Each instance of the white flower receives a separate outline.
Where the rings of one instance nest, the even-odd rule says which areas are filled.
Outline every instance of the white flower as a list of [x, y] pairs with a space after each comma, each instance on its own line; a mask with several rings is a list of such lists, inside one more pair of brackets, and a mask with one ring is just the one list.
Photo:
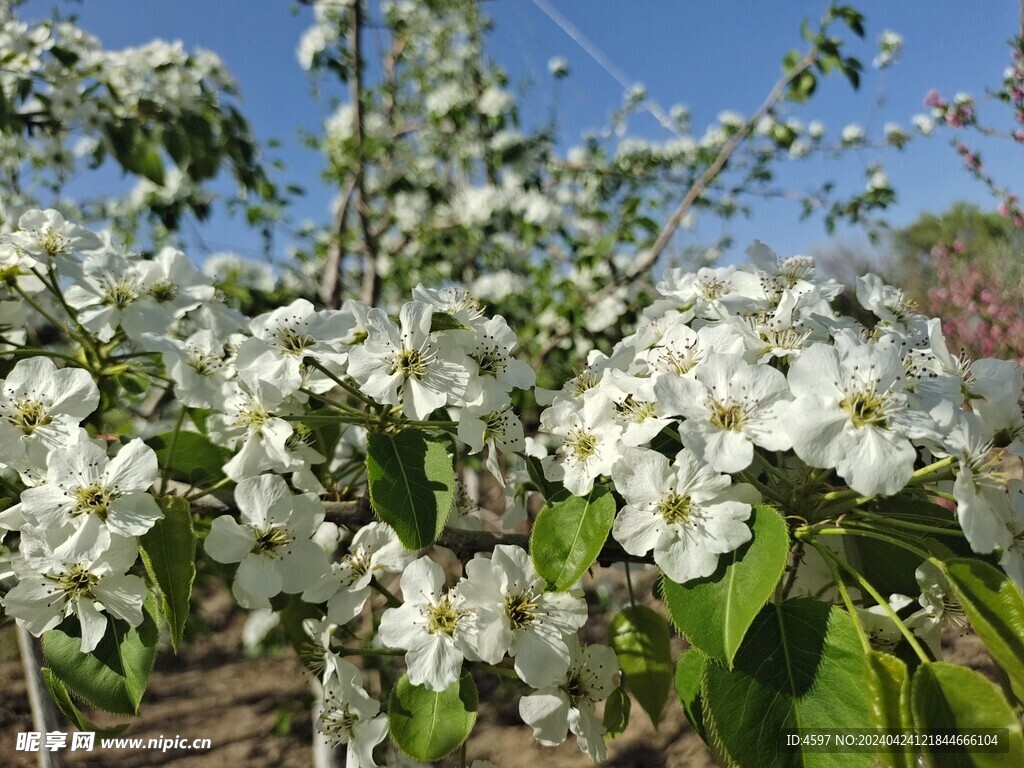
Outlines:
[[138, 438], [123, 446], [114, 459], [108, 459], [105, 449], [86, 441], [55, 449], [50, 453], [45, 483], [25, 490], [21, 497], [21, 510], [27, 522], [46, 528], [72, 523], [79, 529], [104, 527], [121, 536], [138, 536], [148, 531], [163, 514], [154, 497], [147, 492], [159, 476], [156, 453]]
[[941, 631], [945, 626], [963, 631], [968, 625], [963, 608], [944, 575], [933, 563], [925, 561], [915, 570], [915, 577], [922, 590], [918, 603], [923, 607], [905, 620], [906, 626], [925, 641], [936, 658], [941, 660]]
[[[891, 652], [894, 647], [899, 643], [903, 636], [889, 611], [883, 605], [875, 605], [866, 609], [857, 607], [857, 615], [873, 648], [887, 652]], [[912, 603], [912, 599], [904, 595], [898, 594], [892, 594], [889, 599], [888, 604], [891, 611], [897, 613]]]
[[341, 341], [349, 336], [357, 321], [353, 314], [342, 310], [315, 311], [313, 305], [305, 299], [297, 299], [290, 304], [259, 316], [252, 321], [250, 327], [253, 336], [245, 341], [239, 348], [236, 363], [237, 370], [251, 379], [257, 378], [278, 389], [283, 397], [297, 391], [304, 383], [304, 379], [311, 379], [307, 384], [313, 391], [322, 393], [334, 387], [334, 381], [322, 374], [307, 371], [303, 361], [306, 356], [313, 356], [323, 365], [338, 371], [346, 358], [338, 348]]
[[213, 299], [214, 289], [190, 260], [181, 251], [168, 247], [161, 250], [152, 261], [139, 262], [139, 297], [124, 313], [121, 322], [126, 334], [132, 339], [138, 341], [146, 333], [165, 333], [173, 321], [182, 317], [188, 312]]
[[388, 647], [406, 649], [405, 659], [410, 683], [442, 692], [459, 678], [464, 657], [474, 658], [471, 637], [474, 620], [472, 613], [464, 598], [457, 589], [444, 591], [444, 573], [440, 566], [425, 556], [410, 564], [401, 577], [401, 589], [405, 603], [400, 607], [386, 610], [381, 619], [379, 630], [380, 640]]
[[403, 406], [405, 414], [415, 420], [424, 419], [437, 408], [461, 398], [470, 379], [465, 356], [453, 340], [430, 332], [433, 307], [420, 302], [407, 302], [400, 311], [401, 329], [390, 322], [384, 312], [376, 308], [370, 310], [366, 320], [368, 336], [363, 345], [354, 348], [349, 355], [348, 374], [359, 383], [362, 390], [377, 402]]
[[354, 768], [375, 768], [372, 751], [387, 736], [388, 720], [386, 714], [380, 713], [380, 703], [366, 693], [361, 684], [359, 670], [349, 662], [340, 659], [337, 672], [327, 678], [324, 684], [324, 694], [323, 709], [316, 723], [317, 730], [324, 734], [332, 744], [348, 744], [345, 765]]
[[753, 460], [753, 446], [757, 445], [768, 450], [787, 450], [792, 446], [783, 426], [783, 415], [789, 405], [789, 388], [782, 373], [766, 365], [747, 365], [739, 355], [712, 354], [696, 371], [693, 378], [660, 376], [654, 386], [655, 395], [664, 412], [686, 416], [679, 429], [683, 443], [699, 458], [721, 472], [738, 472], [747, 468]]
[[490, 559], [476, 557], [466, 565], [466, 576], [458, 585], [469, 607], [476, 611], [477, 630], [473, 650], [485, 662], [496, 664], [508, 653], [515, 658], [516, 673], [530, 686], [537, 688], [550, 684], [565, 674], [570, 660], [570, 651], [565, 638], [572, 636], [585, 623], [587, 616], [586, 603], [572, 592], [545, 592], [544, 580], [539, 577], [527, 552], [517, 546], [497, 545]]
[[864, 140], [864, 131], [861, 126], [854, 124], [848, 124], [841, 130], [841, 140], [843, 144], [848, 145], [858, 144]]
[[472, 347], [467, 350], [470, 359], [476, 363], [476, 373], [465, 393], [467, 403], [494, 410], [508, 403], [511, 389], [529, 389], [535, 383], [535, 372], [527, 363], [512, 357], [512, 351], [517, 343], [516, 335], [509, 327], [504, 318], [499, 315], [487, 320], [476, 332], [476, 337]]
[[240, 513], [241, 525], [228, 514], [215, 519], [205, 543], [206, 552], [216, 561], [226, 563], [240, 563], [233, 586], [233, 593], [243, 607], [252, 608], [269, 607], [269, 599], [281, 592], [292, 594], [303, 592], [318, 581], [329, 568], [328, 556], [311, 539], [324, 515], [323, 506], [313, 494], [293, 496], [283, 478], [277, 475], [266, 474], [241, 480], [235, 489], [235, 499]]
[[164, 335], [146, 334], [144, 338], [144, 346], [148, 349], [161, 352], [167, 373], [175, 383], [174, 395], [184, 405], [195, 408], [221, 407], [229, 390], [228, 381], [234, 373], [234, 366], [230, 359], [230, 349], [233, 339], [226, 342], [211, 330], [200, 330], [182, 341]]
[[788, 380], [795, 399], [789, 409], [785, 423], [796, 453], [802, 460], [815, 467], [836, 469], [853, 489], [865, 495], [892, 495], [901, 489], [911, 477], [916, 456], [910, 437], [932, 435], [926, 415], [909, 411], [903, 391], [903, 365], [894, 350], [860, 343], [845, 335], [836, 338], [834, 347], [819, 343], [804, 351], [790, 368]]
[[590, 645], [582, 649], [574, 635], [569, 642], [571, 661], [565, 677], [559, 684], [548, 686], [520, 700], [519, 710], [523, 721], [532, 727], [537, 741], [545, 746], [556, 746], [565, 741], [567, 729], [575, 734], [581, 751], [587, 752], [594, 762], [602, 762], [607, 754], [603, 736], [605, 729], [595, 710], [595, 704], [607, 698], [618, 684], [619, 666], [614, 650], [604, 645]]
[[414, 554], [406, 550], [391, 527], [383, 523], [375, 522], [361, 528], [354, 537], [347, 553], [302, 594], [302, 599], [307, 602], [318, 603], [327, 601], [327, 620], [339, 625], [347, 623], [359, 613], [370, 592], [370, 581], [380, 572], [402, 572], [414, 560]]
[[612, 402], [606, 397], [583, 398], [582, 407], [575, 401], [560, 401], [546, 410], [541, 417], [541, 429], [563, 439], [554, 457], [545, 457], [542, 462], [546, 477], [551, 480], [560, 480], [571, 493], [582, 496], [591, 492], [596, 477], [610, 473], [611, 468], [620, 455], [619, 448], [622, 429], [614, 420]]
[[26, 454], [38, 447], [44, 455], [50, 450], [72, 440], [77, 432], [80, 422], [95, 410], [99, 401], [99, 391], [90, 374], [82, 369], [68, 368], [58, 370], [52, 360], [46, 357], [34, 357], [20, 360], [13, 368], [5, 381], [0, 382], [0, 461], [19, 469], [26, 459]]
[[246, 477], [253, 477], [267, 470], [285, 471], [292, 463], [287, 444], [294, 431], [288, 421], [272, 415], [271, 411], [280, 405], [281, 395], [277, 389], [258, 380], [239, 378], [231, 387], [218, 413], [213, 413], [208, 422], [210, 436], [216, 443], [239, 449], [224, 467], [225, 474], [233, 480], [238, 481]]
[[19, 218], [17, 230], [10, 237], [20, 250], [47, 263], [52, 262], [62, 274], [75, 276], [78, 266], [75, 255], [83, 251], [90, 251], [103, 247], [103, 240], [94, 233], [80, 226], [67, 222], [58, 211], [52, 209], [28, 211]]
[[1006, 507], [1003, 521], [1010, 535], [1010, 542], [1004, 549], [1000, 560], [1000, 564], [1009, 577], [1015, 582], [1020, 589], [1024, 591], [1024, 483], [1020, 480], [1011, 480], [1008, 484], [1008, 493], [1011, 501]]
[[732, 486], [730, 476], [717, 473], [686, 449], [679, 451], [671, 467], [667, 458], [658, 452], [642, 449], [624, 449], [622, 458], [612, 468], [612, 479], [626, 503], [615, 519], [612, 534], [630, 554], [642, 556], [654, 549], [654, 560], [670, 579], [678, 583], [712, 575], [718, 566], [719, 555], [733, 551], [751, 539], [752, 534], [746, 522], [751, 512], [751, 504], [760, 500], [750, 486], [743, 484]]
[[143, 620], [142, 608], [146, 593], [145, 583], [137, 576], [124, 574], [138, 558], [135, 539], [111, 535], [106, 528], [96, 527], [82, 534], [71, 527], [22, 531], [20, 559], [14, 562], [21, 580], [5, 595], [5, 610], [35, 637], [55, 627], [67, 616], [76, 615], [81, 625], [81, 652], [88, 653], [96, 648], [106, 631], [107, 622], [101, 611], [123, 620], [137, 627]]

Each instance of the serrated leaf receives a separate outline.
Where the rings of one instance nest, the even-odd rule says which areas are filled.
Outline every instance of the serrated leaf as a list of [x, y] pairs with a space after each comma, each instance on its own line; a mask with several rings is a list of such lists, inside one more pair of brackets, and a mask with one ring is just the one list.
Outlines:
[[1016, 697], [1024, 703], [1024, 596], [1016, 585], [1003, 571], [977, 559], [969, 558], [955, 558], [941, 564], [943, 572], [956, 592], [973, 628], [984, 642], [992, 658], [1007, 674]]
[[614, 498], [606, 487], [597, 486], [585, 497], [566, 495], [550, 500], [539, 513], [530, 536], [531, 556], [538, 574], [547, 581], [551, 589], [559, 591], [571, 588], [594, 563], [610, 532], [616, 511]]
[[140, 553], [147, 572], [160, 591], [159, 608], [169, 627], [171, 643], [175, 651], [183, 638], [185, 625], [189, 612], [191, 592], [195, 577], [196, 538], [192, 523], [191, 507], [188, 501], [181, 497], [164, 497], [160, 502], [165, 516], [139, 539]]
[[799, 766], [803, 768], [869, 768], [874, 760], [872, 754], [785, 750], [785, 736], [795, 728], [822, 729], [864, 728], [869, 718], [869, 704], [864, 684], [865, 655], [853, 621], [843, 609], [812, 599], [802, 598], [768, 606], [757, 616], [735, 658], [732, 671], [720, 663], [709, 662], [702, 692], [704, 725], [719, 751], [740, 766]]
[[43, 667], [41, 671], [44, 681], [57, 707], [80, 731], [93, 732], [100, 737], [115, 737], [124, 731], [130, 723], [125, 723], [113, 726], [103, 727], [96, 725], [75, 706], [66, 687], [53, 673], [49, 668]]
[[116, 714], [137, 715], [140, 702], [147, 687], [155, 658], [158, 636], [154, 600], [151, 594], [144, 603], [143, 622], [137, 627], [131, 627], [123, 620], [110, 618], [104, 635], [98, 646], [88, 654], [81, 653], [81, 635], [77, 620], [69, 619], [58, 627], [43, 634], [42, 645], [45, 659], [53, 674], [74, 694], [96, 708]]
[[920, 665], [914, 674], [911, 687], [911, 701], [915, 726], [924, 733], [956, 730], [1005, 728], [1008, 732], [999, 737], [1006, 742], [1003, 752], [991, 752], [948, 744], [933, 751], [925, 744], [924, 751], [931, 759], [932, 768], [1018, 768], [1024, 764], [1024, 744], [1020, 722], [998, 687], [975, 671], [955, 664], [937, 662]]
[[[170, 479], [201, 487], [206, 487], [224, 479], [223, 466], [231, 457], [230, 451], [213, 443], [204, 435], [194, 432], [180, 431], [175, 442], [172, 431], [153, 436], [144, 442], [156, 451], [159, 467], [166, 468], [170, 459]], [[173, 441], [174, 447], [173, 455], [170, 450]]]
[[[867, 655], [868, 669], [867, 683], [870, 691], [869, 702], [870, 726], [881, 730], [908, 732], [913, 726], [910, 699], [910, 680], [906, 664], [895, 656], [873, 650]], [[883, 768], [917, 768], [915, 750], [908, 745], [892, 744], [880, 744], [876, 757]]]
[[471, 328], [460, 321], [453, 315], [447, 312], [440, 312], [434, 311], [431, 316], [431, 322], [430, 333], [451, 330], [472, 330]]
[[631, 712], [631, 700], [622, 688], [616, 687], [604, 702], [603, 724], [605, 729], [604, 739], [611, 739], [623, 733], [628, 726]]
[[772, 594], [784, 571], [788, 554], [789, 541], [787, 525], [776, 510], [766, 505], [754, 505], [751, 518], [752, 539], [736, 551], [720, 556], [718, 569], [710, 577], [694, 580], [681, 585], [663, 577], [661, 582], [662, 594], [673, 622], [693, 646], [712, 657], [730, 664], [752, 622]]
[[366, 463], [371, 504], [378, 518], [392, 526], [406, 549], [420, 549], [433, 543], [443, 530], [454, 500], [454, 471], [447, 450], [441, 443], [428, 439], [422, 431], [408, 427], [395, 434], [374, 433], [368, 437]]
[[613, 617], [608, 630], [609, 644], [616, 653], [627, 689], [631, 692], [656, 727], [659, 721], [672, 684], [672, 663], [670, 647], [670, 631], [668, 623], [661, 614], [643, 605], [632, 605], [625, 608]]
[[525, 462], [530, 479], [545, 500], [551, 499], [560, 492], [565, 492], [561, 484], [550, 481], [545, 476], [541, 462], [539, 458], [525, 454], [520, 454]]
[[690, 648], [682, 654], [676, 667], [675, 680], [676, 691], [682, 708], [692, 728], [706, 741], [707, 737], [704, 729], [701, 693], [709, 658], [696, 648]]
[[425, 687], [413, 685], [404, 673], [392, 691], [388, 708], [389, 731], [396, 746], [404, 753], [416, 760], [430, 762], [442, 759], [466, 741], [476, 720], [479, 701], [476, 687], [468, 671], [464, 671], [459, 679], [442, 692], [434, 692]]

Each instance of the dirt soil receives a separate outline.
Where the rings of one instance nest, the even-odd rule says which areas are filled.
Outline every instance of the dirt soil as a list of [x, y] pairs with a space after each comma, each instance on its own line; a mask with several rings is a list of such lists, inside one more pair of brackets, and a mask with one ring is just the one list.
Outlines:
[[[66, 765], [84, 768], [140, 768], [159, 765], [180, 768], [220, 768], [245, 765], [249, 768], [304, 768], [312, 764], [310, 704], [310, 676], [289, 647], [258, 658], [246, 658], [241, 642], [245, 614], [233, 606], [227, 590], [214, 590], [201, 601], [201, 615], [209, 630], [175, 656], [169, 649], [160, 653], [140, 715], [124, 732], [125, 737], [157, 738], [161, 737], [211, 738], [213, 747], [206, 751], [103, 750], [98, 747], [91, 752], [61, 750], [58, 754]], [[480, 679], [482, 709], [468, 746], [468, 759], [489, 759], [502, 768], [535, 768], [540, 765], [574, 768], [594, 765], [571, 737], [557, 749], [540, 747], [519, 719], [516, 697], [488, 696], [488, 680]], [[607, 765], [622, 768], [712, 768], [715, 764], [702, 741], [689, 726], [673, 694], [657, 730], [635, 702], [629, 729], [610, 743]], [[9, 768], [34, 768], [37, 754], [15, 751], [16, 733], [33, 730], [13, 625], [0, 627], [0, 765]], [[992, 663], [975, 635], [944, 637], [946, 657], [992, 675]], [[588, 626], [585, 641], [601, 641], [604, 628]], [[91, 713], [104, 725], [118, 720], [102, 713]], [[441, 764], [458, 765], [454, 757]], [[387, 760], [398, 761], [392, 752]]]

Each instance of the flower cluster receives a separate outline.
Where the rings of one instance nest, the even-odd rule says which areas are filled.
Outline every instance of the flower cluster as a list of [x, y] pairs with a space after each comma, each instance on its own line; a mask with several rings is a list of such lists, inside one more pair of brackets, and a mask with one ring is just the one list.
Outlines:
[[667, 271], [637, 331], [621, 340], [607, 355], [592, 352], [587, 367], [559, 391], [549, 392], [540, 427], [558, 441], [556, 451], [542, 460], [547, 478], [582, 496], [608, 480], [625, 501], [611, 532], [629, 554], [652, 557], [670, 579], [682, 582], [714, 574], [720, 556], [750, 541], [750, 506], [762, 499], [810, 520], [826, 516], [833, 499], [859, 505], [934, 481], [953, 478], [958, 522], [975, 553], [1000, 552], [1008, 573], [1019, 575], [1013, 508], [999, 461], [1007, 452], [1024, 457], [1024, 418], [1020, 405], [1022, 369], [1012, 362], [959, 358], [948, 351], [939, 321], [922, 316], [903, 292], [868, 274], [857, 281], [856, 299], [876, 320], [871, 328], [836, 313], [831, 305], [843, 288], [833, 281], [816, 279], [811, 258], [780, 258], [757, 242], [749, 250], [751, 265]]

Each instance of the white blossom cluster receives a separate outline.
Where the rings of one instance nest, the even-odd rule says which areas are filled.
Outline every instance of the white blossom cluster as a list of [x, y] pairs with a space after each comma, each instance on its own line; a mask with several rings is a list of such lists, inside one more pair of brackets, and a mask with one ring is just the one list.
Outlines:
[[607, 479], [624, 500], [611, 533], [631, 555], [652, 555], [667, 576], [680, 583], [713, 574], [720, 556], [750, 541], [750, 506], [763, 498], [792, 514], [802, 514], [800, 494], [786, 494], [812, 476], [859, 504], [923, 484], [947, 471], [960, 527], [975, 553], [996, 552], [1008, 574], [1024, 588], [1020, 488], [1008, 485], [1000, 459], [1008, 453], [1024, 457], [1024, 416], [1021, 409], [1022, 369], [1014, 363], [990, 359], [972, 361], [948, 351], [938, 319], [925, 318], [902, 292], [870, 274], [857, 280], [856, 299], [877, 320], [870, 329], [831, 308], [843, 286], [815, 278], [813, 260], [801, 256], [780, 259], [762, 243], [754, 242], [749, 266], [667, 270], [637, 331], [618, 342], [610, 354], [591, 353], [587, 367], [559, 391], [543, 393], [549, 406], [541, 415], [541, 428], [557, 439], [557, 450], [542, 460], [547, 478], [582, 496]]
[[[510, 669], [537, 692], [523, 698], [522, 714], [544, 744], [560, 743], [571, 729], [595, 760], [604, 756], [603, 728], [594, 708], [617, 684], [618, 665], [608, 647], [581, 648], [575, 634], [588, 616], [579, 592], [549, 592], [524, 549], [504, 546], [467, 564], [465, 578], [446, 591], [441, 567], [404, 549], [393, 529], [377, 521], [347, 537], [324, 516], [322, 463], [346, 472], [345, 454], [361, 460], [359, 444], [377, 417], [392, 426], [445, 424], [459, 452], [486, 453], [486, 466], [501, 480], [500, 458], [526, 449], [522, 426], [511, 407], [510, 393], [534, 386], [534, 369], [515, 358], [516, 336], [501, 316], [489, 317], [464, 290], [417, 288], [394, 321], [383, 310], [348, 301], [341, 310], [319, 310], [303, 299], [249, 320], [218, 301], [214, 286], [181, 252], [167, 247], [147, 260], [124, 252], [103, 236], [67, 221], [53, 209], [23, 214], [14, 231], [0, 237], [4, 316], [12, 319], [0, 340], [14, 361], [0, 387], [0, 477], [18, 502], [0, 512], [0, 532], [17, 534], [3, 609], [37, 637], [74, 615], [81, 627], [81, 652], [94, 651], [107, 633], [110, 616], [138, 627], [149, 588], [139, 565], [139, 540], [165, 515], [157, 499], [168, 490], [155, 450], [141, 440], [98, 433], [99, 411], [118, 404], [100, 400], [108, 377], [129, 372], [161, 382], [180, 408], [179, 432], [189, 409], [203, 410], [208, 438], [228, 451], [222, 470], [233, 486], [234, 512], [215, 516], [203, 546], [209, 558], [235, 565], [232, 591], [240, 606], [268, 612], [278, 597], [291, 595], [321, 608], [324, 616], [310, 628], [323, 669], [324, 704], [319, 727], [336, 742], [347, 742], [354, 765], [372, 765], [372, 748], [384, 737], [385, 720], [333, 638], [333, 630], [360, 617], [381, 577], [400, 573], [402, 597], [380, 619], [379, 643], [405, 654], [410, 682], [441, 692], [457, 680], [465, 660], [496, 666], [510, 656]], [[308, 439], [311, 429], [303, 423], [315, 406], [318, 419], [333, 412], [347, 433], [335, 458], [320, 454]], [[41, 322], [65, 329], [74, 346], [49, 352], [29, 346]]]

